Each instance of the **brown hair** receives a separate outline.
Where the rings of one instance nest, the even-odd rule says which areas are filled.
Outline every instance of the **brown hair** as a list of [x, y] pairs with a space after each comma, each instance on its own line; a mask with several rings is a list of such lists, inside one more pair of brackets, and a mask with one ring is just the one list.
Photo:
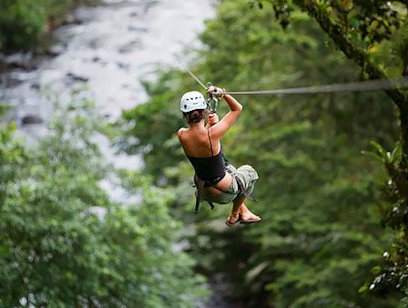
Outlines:
[[188, 123], [189, 124], [194, 124], [199, 122], [204, 118], [206, 109], [198, 109], [189, 112], [183, 113], [184, 116]]

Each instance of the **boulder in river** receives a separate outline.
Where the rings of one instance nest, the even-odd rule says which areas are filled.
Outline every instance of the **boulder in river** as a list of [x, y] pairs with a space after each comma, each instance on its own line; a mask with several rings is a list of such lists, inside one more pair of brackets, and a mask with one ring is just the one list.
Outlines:
[[119, 62], [116, 62], [117, 67], [121, 69], [126, 69], [127, 71], [130, 67], [130, 65], [126, 63], [121, 62], [117, 61]]
[[88, 78], [83, 76], [77, 75], [71, 72], [70, 72], [65, 75], [74, 81], [82, 82], [86, 82], [90, 79]]
[[142, 27], [134, 26], [130, 25], [129, 27], [128, 25], [128, 30], [130, 31], [137, 32], [141, 32], [145, 33], [149, 31], [148, 30], [146, 27]]
[[43, 123], [43, 119], [38, 115], [34, 114], [26, 114], [22, 119], [22, 125], [38, 124], [42, 124]]
[[20, 53], [22, 52], [18, 53], [15, 53], [11, 55], [4, 57], [2, 61], [2, 66], [3, 66], [8, 69], [15, 69], [32, 70], [36, 69], [36, 66], [33, 60], [32, 54], [31, 52], [25, 53]]
[[40, 84], [37, 82], [34, 83], [30, 85], [32, 86], [30, 86], [31, 88], [36, 90], [40, 90], [41, 88]]
[[46, 51], [46, 54], [52, 57], [54, 57], [59, 55], [65, 51], [66, 47], [62, 45], [55, 45], [51, 47]]
[[131, 52], [136, 48], [140, 48], [142, 45], [141, 41], [139, 39], [135, 39], [123, 45], [118, 49], [119, 53], [123, 54], [127, 54]]

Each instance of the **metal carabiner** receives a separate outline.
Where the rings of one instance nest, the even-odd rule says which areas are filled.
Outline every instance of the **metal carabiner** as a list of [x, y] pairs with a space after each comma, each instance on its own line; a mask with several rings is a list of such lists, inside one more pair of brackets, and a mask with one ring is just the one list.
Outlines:
[[207, 104], [209, 108], [211, 113], [216, 113], [216, 112], [218, 105], [219, 100], [217, 96], [212, 94], [213, 93], [209, 93], [208, 90], [212, 85], [211, 81], [210, 83], [209, 81], [207, 84], [207, 96], [208, 96], [207, 100]]

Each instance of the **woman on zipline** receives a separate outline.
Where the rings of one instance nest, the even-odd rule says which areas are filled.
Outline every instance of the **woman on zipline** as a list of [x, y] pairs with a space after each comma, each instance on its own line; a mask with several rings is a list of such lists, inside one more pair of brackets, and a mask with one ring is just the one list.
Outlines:
[[[229, 105], [230, 111], [218, 122], [218, 117], [215, 113], [209, 114], [206, 101], [201, 93], [196, 91], [184, 93], [179, 104], [184, 117], [189, 124], [189, 128], [180, 128], [178, 132], [178, 138], [187, 156], [194, 168], [196, 174], [194, 178], [197, 189], [197, 202], [203, 200], [223, 204], [233, 202], [232, 212], [226, 221], [227, 226], [231, 226], [237, 223], [249, 223], [258, 222], [262, 219], [250, 211], [244, 203], [245, 199], [252, 193], [255, 183], [258, 178], [258, 174], [251, 166], [247, 165], [242, 166], [237, 169], [231, 165], [225, 163], [220, 140], [223, 136], [237, 120], [242, 110], [242, 105], [230, 95], [226, 94], [221, 96]], [[212, 86], [207, 89], [208, 93], [221, 93], [225, 90]]]

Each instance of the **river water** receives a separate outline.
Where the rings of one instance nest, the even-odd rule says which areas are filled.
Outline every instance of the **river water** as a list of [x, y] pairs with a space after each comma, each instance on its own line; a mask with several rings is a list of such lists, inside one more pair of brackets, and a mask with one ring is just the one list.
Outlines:
[[[28, 142], [36, 140], [46, 132], [46, 123], [52, 112], [51, 102], [44, 97], [44, 91], [58, 94], [62, 101], [69, 99], [72, 89], [84, 86], [95, 101], [96, 109], [112, 121], [118, 118], [123, 110], [131, 108], [149, 99], [141, 84], [140, 79], [153, 79], [158, 69], [170, 66], [178, 66], [183, 55], [200, 46], [196, 36], [204, 29], [204, 21], [214, 15], [213, 0], [106, 0], [96, 7], [82, 7], [73, 11], [74, 23], [59, 28], [53, 35], [54, 39], [48, 55], [37, 56], [33, 57], [29, 54], [16, 54], [6, 57], [6, 63], [17, 68], [0, 73], [0, 102], [5, 102], [14, 106], [14, 112], [10, 113], [9, 118], [15, 120], [20, 131]], [[107, 138], [100, 136], [96, 139], [107, 161], [120, 168], [138, 169], [143, 163], [138, 156], [117, 155]], [[209, 303], [197, 303], [197, 307], [234, 307], [223, 299], [225, 284], [214, 280], [210, 285], [213, 295]], [[115, 182], [113, 178], [101, 183], [116, 202], [129, 203], [133, 201]], [[37, 124], [24, 124], [28, 118], [34, 119]]]
[[111, 1], [111, 4], [102, 7], [83, 9], [78, 11], [79, 18], [87, 21], [82, 25], [73, 26], [68, 29], [62, 29], [58, 36], [69, 38], [69, 44], [66, 51], [54, 60], [49, 67], [52, 71], [43, 76], [43, 83], [49, 83], [66, 77], [69, 72], [74, 76], [83, 77], [89, 79], [88, 83], [93, 92], [98, 106], [102, 108], [105, 113], [113, 117], [120, 116], [121, 110], [126, 109], [146, 100], [146, 96], [139, 82], [140, 78], [149, 77], [158, 67], [168, 65], [176, 65], [176, 56], [180, 54], [183, 48], [190, 46], [197, 46], [196, 36], [203, 28], [204, 19], [211, 17], [213, 11], [210, 1], [195, 0], [129, 1]]
[[[46, 115], [48, 108], [41, 99], [38, 88], [48, 88], [59, 93], [68, 93], [74, 82], [86, 81], [95, 98], [97, 105], [103, 112], [112, 117], [118, 117], [122, 111], [146, 100], [146, 96], [138, 80], [152, 75], [156, 69], [168, 65], [177, 65], [176, 57], [181, 55], [183, 50], [192, 50], [197, 47], [197, 34], [204, 29], [204, 20], [213, 16], [212, 1], [208, 0], [132, 0], [123, 1], [117, 0], [105, 0], [101, 6], [76, 9], [74, 15], [81, 23], [62, 27], [55, 32], [56, 43], [50, 50], [59, 54], [53, 58], [40, 58], [38, 69], [26, 71], [22, 70], [15, 70], [2, 77], [8, 86], [2, 88], [1, 99], [19, 106], [21, 111], [16, 117], [21, 118], [24, 112], [31, 112], [35, 110]], [[9, 60], [20, 57], [22, 55], [12, 55]]]
[[[40, 56], [32, 57], [28, 54], [15, 54], [6, 58], [6, 62], [14, 64], [17, 68], [0, 75], [0, 101], [12, 104], [15, 108], [11, 116], [29, 141], [37, 138], [46, 132], [46, 122], [52, 111], [51, 103], [44, 96], [44, 92], [57, 93], [62, 101], [70, 96], [72, 89], [84, 85], [95, 101], [96, 109], [112, 121], [118, 118], [123, 110], [131, 108], [147, 100], [147, 96], [141, 84], [140, 79], [153, 79], [158, 69], [168, 66], [177, 66], [183, 53], [192, 51], [199, 46], [197, 34], [204, 29], [204, 20], [212, 17], [214, 13], [212, 0], [103, 0], [99, 6], [78, 8], [73, 13], [75, 23], [59, 28], [54, 34], [55, 40], [49, 51], [55, 56]], [[107, 161], [120, 168], [138, 168], [142, 163], [138, 156], [119, 155], [110, 147], [109, 140], [100, 136], [97, 141]], [[103, 183], [116, 201], [129, 201], [120, 189], [109, 183]], [[41, 122], [28, 125], [23, 123]]]

